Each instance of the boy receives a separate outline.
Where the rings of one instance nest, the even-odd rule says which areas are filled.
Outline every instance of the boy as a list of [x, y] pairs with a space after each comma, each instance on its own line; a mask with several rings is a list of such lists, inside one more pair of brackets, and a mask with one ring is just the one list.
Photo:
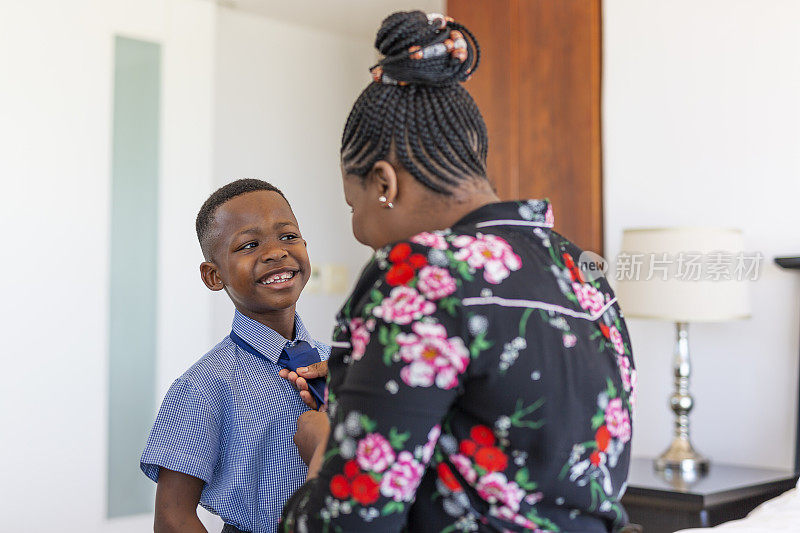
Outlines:
[[295, 312], [295, 304], [311, 273], [306, 247], [293, 212], [283, 194], [269, 183], [251, 179], [234, 181], [213, 193], [200, 209], [195, 225], [205, 260], [200, 266], [202, 280], [211, 291], [225, 290], [236, 307], [232, 332], [173, 383], [164, 399], [141, 459], [141, 470], [157, 484], [154, 531], [206, 532], [195, 511], [199, 503], [225, 520], [225, 532], [274, 533], [285, 501], [305, 480], [307, 469], [292, 441], [298, 416], [309, 409], [293, 386], [278, 375], [292, 352], [303, 347], [307, 356], [327, 360], [330, 348], [313, 340]]

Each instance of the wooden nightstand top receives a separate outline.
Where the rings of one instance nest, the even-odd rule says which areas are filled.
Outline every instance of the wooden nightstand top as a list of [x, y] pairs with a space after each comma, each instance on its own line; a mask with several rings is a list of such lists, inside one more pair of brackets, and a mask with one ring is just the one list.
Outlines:
[[634, 458], [631, 462], [628, 486], [623, 502], [648, 500], [654, 504], [656, 500], [676, 507], [702, 509], [749, 498], [767, 492], [774, 493], [789, 490], [795, 486], [798, 478], [796, 474], [787, 470], [776, 470], [712, 463], [708, 475], [687, 486], [679, 481], [671, 483], [654, 470], [652, 459]]

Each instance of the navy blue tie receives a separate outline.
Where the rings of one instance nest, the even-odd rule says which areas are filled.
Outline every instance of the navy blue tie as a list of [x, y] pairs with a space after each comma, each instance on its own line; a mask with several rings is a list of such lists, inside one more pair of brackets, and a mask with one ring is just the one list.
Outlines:
[[[320, 361], [320, 357], [318, 351], [306, 341], [300, 341], [293, 344], [287, 344], [278, 359], [277, 364], [283, 368], [295, 371], [300, 367], [305, 367]], [[309, 387], [309, 391], [317, 402], [317, 411], [321, 408], [324, 403], [324, 396], [326, 384], [326, 378], [323, 377], [307, 380]], [[242, 349], [258, 357], [263, 357], [265, 356], [253, 347], [233, 331], [231, 331], [230, 336], [231, 340]]]
[[[315, 363], [320, 362], [320, 357], [319, 353], [315, 347], [305, 341], [300, 341], [293, 344], [287, 344], [284, 348], [278, 360], [278, 365], [284, 368], [294, 371], [301, 367], [307, 367]], [[306, 380], [309, 386], [309, 391], [317, 402], [317, 410], [323, 405], [326, 382], [325, 377], [321, 377], [308, 380]]]

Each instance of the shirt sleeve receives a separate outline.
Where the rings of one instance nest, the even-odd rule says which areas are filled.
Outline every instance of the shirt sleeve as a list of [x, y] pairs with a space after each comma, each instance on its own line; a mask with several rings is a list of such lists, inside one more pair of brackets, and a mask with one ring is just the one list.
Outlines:
[[[318, 478], [308, 483], [295, 494], [284, 509], [283, 531], [399, 531], [405, 526], [417, 489], [424, 477], [441, 431], [441, 424], [457, 397], [470, 360], [470, 353], [463, 340], [456, 281], [449, 269], [428, 265], [423, 252], [404, 254], [408, 268], [400, 272], [389, 262], [371, 268], [376, 279], [366, 302], [355, 303], [353, 317], [344, 316], [351, 346], [344, 358], [349, 367], [332, 369], [329, 404], [331, 432], [322, 469]], [[342, 369], [343, 378], [334, 374]]]
[[315, 345], [320, 357], [320, 361], [326, 361], [330, 358], [331, 348], [329, 345], [315, 341]]
[[159, 471], [162, 467], [202, 479], [205, 483], [209, 483], [219, 454], [220, 426], [219, 416], [189, 380], [179, 379], [172, 384], [163, 401], [140, 461], [140, 468], [153, 481], [158, 482]]

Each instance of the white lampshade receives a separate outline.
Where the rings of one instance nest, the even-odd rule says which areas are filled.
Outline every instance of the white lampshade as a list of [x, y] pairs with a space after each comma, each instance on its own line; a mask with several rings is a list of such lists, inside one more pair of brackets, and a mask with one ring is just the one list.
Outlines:
[[[617, 294], [621, 308], [626, 317], [649, 318], [680, 322], [715, 322], [746, 318], [750, 316], [748, 285], [742, 278], [741, 273], [744, 245], [741, 231], [733, 229], [685, 227], [656, 229], [627, 229], [623, 235], [622, 250], [617, 258]], [[638, 276], [634, 268], [639, 263]]]

